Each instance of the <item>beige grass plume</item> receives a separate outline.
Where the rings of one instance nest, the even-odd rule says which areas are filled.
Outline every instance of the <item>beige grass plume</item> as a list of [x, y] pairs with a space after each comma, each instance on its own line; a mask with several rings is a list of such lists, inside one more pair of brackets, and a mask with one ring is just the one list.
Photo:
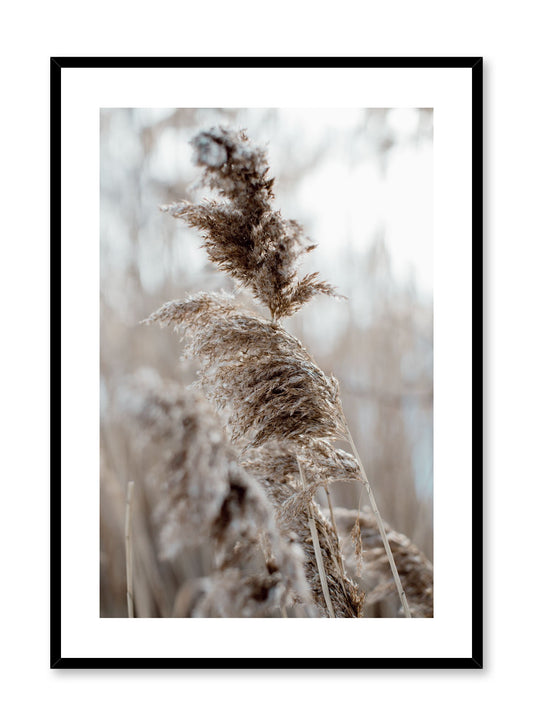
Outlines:
[[280, 441], [272, 441], [249, 452], [243, 466], [261, 482], [275, 508], [277, 520], [281, 530], [287, 536], [294, 535], [303, 548], [306, 577], [311, 586], [314, 600], [323, 615], [327, 614], [327, 603], [317, 561], [310, 522], [314, 521], [327, 583], [327, 589], [335, 617], [362, 617], [363, 594], [347, 574], [337, 532], [324, 516], [313, 498], [317, 489], [333, 479], [357, 476], [357, 467], [348, 454], [346, 459], [325, 443], [319, 456], [311, 447], [307, 449]]
[[[134, 413], [144, 432], [157, 445], [161, 455], [155, 477], [161, 484], [161, 503], [157, 517], [161, 531], [162, 556], [172, 559], [193, 546], [208, 543], [213, 547], [213, 577], [202, 581], [202, 595], [196, 603], [194, 615], [208, 611], [212, 616], [231, 617], [261, 617], [287, 602], [310, 603], [309, 593], [303, 569], [303, 557], [300, 548], [291, 540], [281, 537], [272, 507], [259, 484], [240, 466], [213, 410], [200, 394], [152, 378], [148, 380], [138, 379], [130, 390], [130, 410]], [[230, 594], [239, 582], [239, 595], [237, 599]], [[215, 592], [221, 607], [215, 607], [211, 601]], [[228, 605], [230, 601], [239, 603], [239, 610]], [[208, 603], [203, 603], [203, 598], [211, 598]]]
[[[363, 598], [344, 570], [338, 539], [333, 528], [322, 515], [313, 500], [315, 490], [333, 479], [359, 478], [360, 470], [357, 460], [345, 452], [338, 451], [333, 445], [334, 437], [344, 433], [336, 381], [327, 377], [315, 364], [301, 343], [277, 324], [239, 310], [229, 296], [201, 293], [184, 301], [167, 303], [148, 320], [185, 330], [187, 342], [186, 352], [204, 360], [198, 376], [203, 390], [227, 415], [233, 438], [250, 457], [246, 465], [261, 481], [275, 507], [277, 520], [286, 538], [294, 537], [304, 550], [305, 572], [316, 604], [323, 613], [326, 609], [325, 598], [310, 527], [316, 527], [319, 545], [326, 572], [327, 588], [335, 617], [359, 617]], [[301, 465], [305, 468], [306, 486], [297, 476]]]
[[186, 354], [200, 358], [204, 362], [199, 372], [199, 381], [206, 395], [229, 413], [229, 424], [234, 441], [240, 440], [250, 445], [257, 446], [273, 438], [307, 441], [338, 436], [344, 434], [337, 381], [323, 373], [299, 341], [284, 330], [280, 325], [239, 309], [229, 295], [200, 293], [185, 300], [168, 303], [151, 315], [147, 322], [157, 322], [185, 332], [187, 343]]
[[291, 315], [316, 294], [336, 294], [332, 286], [318, 279], [318, 273], [311, 273], [298, 280], [297, 271], [300, 257], [315, 247], [305, 239], [301, 226], [293, 220], [284, 219], [279, 211], [272, 209], [274, 179], [269, 177], [265, 150], [253, 146], [243, 131], [237, 132], [222, 128], [213, 128], [198, 134], [192, 140], [196, 163], [204, 168], [203, 182], [221, 194], [222, 200], [206, 200], [194, 205], [188, 202], [165, 205], [160, 208], [204, 232], [205, 246], [210, 260], [241, 284], [249, 288], [258, 300], [268, 307], [274, 320]]
[[[299, 257], [313, 247], [305, 244], [301, 227], [272, 209], [273, 194], [264, 152], [252, 146], [244, 133], [236, 133], [221, 129], [212, 129], [193, 138], [197, 164], [204, 166], [204, 183], [218, 191], [222, 199], [193, 204], [171, 205], [163, 209], [204, 232], [206, 249], [211, 260], [252, 292], [271, 311], [271, 322], [237, 307], [231, 296], [201, 293], [182, 301], [167, 303], [147, 320], [183, 330], [187, 341], [186, 352], [203, 360], [198, 380], [207, 396], [225, 413], [233, 440], [244, 454], [267, 444], [291, 444], [292, 465], [274, 455], [263, 467], [262, 480], [276, 509], [278, 522], [286, 521], [285, 532], [295, 534], [306, 552], [306, 574], [318, 603], [325, 599], [329, 615], [335, 609], [329, 600], [335, 600], [338, 612], [351, 617], [360, 613], [360, 594], [346, 576], [334, 523], [332, 528], [319, 512], [312, 498], [317, 487], [333, 478], [359, 479], [365, 486], [381, 532], [406, 616], [411, 616], [372, 491], [344, 417], [337, 381], [320, 370], [303, 345], [280, 326], [278, 319], [292, 314], [316, 293], [334, 294], [332, 286], [318, 281], [316, 274], [297, 279]], [[335, 452], [335, 440], [341, 437], [351, 444], [354, 456]], [[284, 478], [279, 478], [280, 466], [285, 468]], [[316, 562], [310, 554], [310, 536]], [[299, 477], [294, 477], [294, 466], [299, 467]]]
[[[359, 575], [365, 592], [365, 606], [387, 605], [394, 614], [398, 612], [396, 589], [374, 514], [367, 510], [359, 511], [336, 507], [334, 513], [342, 544], [342, 549], [346, 563], [346, 568], [352, 577]], [[433, 566], [421, 551], [403, 534], [396, 532], [385, 522], [384, 524], [387, 535], [405, 590], [413, 618], [433, 618]], [[355, 520], [358, 524], [362, 549], [361, 558], [353, 541]]]

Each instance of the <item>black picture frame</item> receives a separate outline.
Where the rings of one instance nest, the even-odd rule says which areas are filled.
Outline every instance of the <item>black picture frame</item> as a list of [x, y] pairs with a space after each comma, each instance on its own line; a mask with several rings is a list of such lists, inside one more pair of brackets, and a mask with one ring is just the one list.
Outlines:
[[[50, 61], [50, 145], [51, 149], [50, 258], [51, 318], [51, 491], [50, 540], [51, 562], [50, 595], [50, 668], [55, 669], [115, 668], [152, 669], [157, 668], [190, 669], [220, 668], [225, 669], [374, 669], [394, 668], [429, 669], [479, 669], [483, 667], [483, 454], [482, 450], [483, 414], [483, 329], [482, 322], [483, 218], [482, 214], [483, 196], [483, 63], [481, 57], [444, 57], [288, 58], [253, 57], [243, 58], [174, 58], [52, 57]], [[231, 68], [273, 68], [294, 67], [339, 69], [344, 68], [406, 69], [411, 68], [464, 68], [472, 71], [472, 247], [473, 261], [472, 284], [472, 363], [475, 373], [472, 377], [472, 492], [474, 505], [472, 512], [472, 570], [471, 657], [443, 658], [253, 658], [106, 658], [64, 657], [62, 653], [61, 608], [61, 552], [62, 544], [61, 531], [61, 427], [69, 423], [61, 420], [61, 323], [60, 319], [62, 266], [61, 251], [61, 188], [69, 181], [61, 178], [61, 138], [62, 70], [74, 68], [209, 68], [213, 66]]]

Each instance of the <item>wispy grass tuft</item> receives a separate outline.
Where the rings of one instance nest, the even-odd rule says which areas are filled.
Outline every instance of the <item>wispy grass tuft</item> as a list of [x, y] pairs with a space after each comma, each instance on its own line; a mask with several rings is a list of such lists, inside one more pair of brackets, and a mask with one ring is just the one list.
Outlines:
[[155, 322], [183, 330], [187, 341], [186, 354], [200, 358], [204, 362], [199, 372], [199, 382], [203, 391], [217, 406], [230, 412], [229, 425], [234, 441], [243, 440], [251, 446], [258, 446], [272, 439], [306, 440], [311, 439], [329, 439], [343, 433], [343, 429], [337, 380], [327, 377], [317, 366], [300, 342], [279, 325], [239, 309], [228, 295], [200, 293], [184, 301], [168, 303], [151, 315], [147, 322]]
[[[396, 588], [377, 522], [372, 512], [367, 510], [348, 510], [344, 508], [336, 507], [334, 513], [340, 535], [347, 570], [351, 576], [361, 582], [365, 593], [365, 608], [372, 609], [380, 608], [387, 616], [400, 614]], [[412, 617], [419, 618], [433, 618], [433, 566], [421, 551], [403, 534], [397, 532], [385, 522], [384, 529], [398, 569], [399, 575], [404, 585]], [[356, 527], [352, 527], [355, 519]]]
[[303, 553], [295, 541], [280, 536], [273, 509], [260, 485], [241, 467], [216, 415], [206, 400], [199, 394], [174, 384], [165, 383], [152, 376], [138, 379], [129, 388], [129, 407], [146, 436], [157, 443], [163, 457], [153, 475], [160, 485], [160, 504], [155, 516], [161, 533], [160, 548], [162, 557], [172, 560], [185, 550], [207, 543], [211, 545], [211, 577], [201, 580], [192, 614], [209, 613], [223, 617], [259, 617], [288, 602], [303, 604], [312, 602], [303, 569]]
[[209, 200], [194, 204], [187, 202], [165, 205], [160, 208], [204, 233], [205, 247], [210, 260], [241, 284], [249, 288], [258, 300], [267, 306], [274, 320], [294, 314], [300, 307], [317, 294], [336, 295], [331, 285], [319, 280], [316, 272], [299, 279], [297, 273], [298, 265], [302, 255], [311, 251], [314, 247], [304, 236], [302, 227], [296, 221], [284, 219], [279, 211], [272, 208], [274, 179], [268, 176], [269, 171], [265, 150], [252, 145], [244, 131], [236, 132], [222, 128], [214, 128], [200, 133], [192, 139], [196, 163], [204, 168], [203, 183], [219, 193], [221, 200]]

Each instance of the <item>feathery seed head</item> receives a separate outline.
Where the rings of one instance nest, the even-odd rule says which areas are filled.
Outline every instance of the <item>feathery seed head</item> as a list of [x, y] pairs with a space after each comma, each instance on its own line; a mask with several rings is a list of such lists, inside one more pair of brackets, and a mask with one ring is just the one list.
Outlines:
[[[163, 557], [173, 559], [183, 548], [209, 543], [213, 546], [215, 572], [235, 571], [247, 585], [240, 598], [240, 603], [247, 592], [251, 595], [246, 610], [258, 617], [268, 607], [286, 600], [302, 603], [309, 602], [310, 595], [303, 568], [303, 555], [299, 544], [281, 537], [272, 506], [259, 483], [238, 464], [236, 455], [226, 438], [214, 411], [200, 394], [156, 379], [143, 377], [134, 381], [130, 387], [128, 401], [129, 409], [141, 426], [159, 446], [161, 457], [153, 476], [161, 484], [161, 505], [156, 515], [161, 531], [161, 552]], [[262, 582], [262, 596], [257, 596], [257, 588], [250, 589], [250, 577]], [[265, 550], [269, 558], [265, 566]]]
[[201, 293], [182, 302], [168, 303], [151, 315], [148, 321], [183, 329], [187, 340], [186, 354], [200, 357], [204, 362], [199, 374], [199, 381], [208, 397], [219, 407], [230, 411], [229, 423], [234, 441], [241, 439], [249, 445], [257, 446], [272, 438], [297, 440], [331, 438], [344, 433], [337, 380], [326, 376], [314, 362], [302, 344], [279, 325], [237, 308], [227, 295]]
[[205, 200], [197, 204], [187, 202], [165, 205], [160, 208], [204, 233], [204, 245], [211, 261], [241, 284], [250, 288], [255, 297], [269, 309], [274, 320], [292, 315], [316, 294], [336, 295], [332, 286], [318, 279], [318, 273], [311, 273], [298, 280], [297, 271], [300, 257], [314, 248], [304, 236], [302, 226], [295, 221], [284, 219], [279, 211], [272, 209], [274, 179], [268, 177], [268, 166], [265, 151], [251, 144], [243, 131], [235, 132], [220, 127], [202, 132], [192, 139], [196, 164], [204, 167], [203, 184], [219, 193], [223, 200]]

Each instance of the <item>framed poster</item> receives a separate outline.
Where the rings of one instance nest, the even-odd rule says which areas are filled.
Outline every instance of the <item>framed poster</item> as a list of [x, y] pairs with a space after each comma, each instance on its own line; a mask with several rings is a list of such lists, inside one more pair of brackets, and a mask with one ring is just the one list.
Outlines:
[[482, 60], [478, 58], [51, 58], [51, 281], [53, 309], [62, 312], [52, 323], [52, 401], [61, 432], [52, 442], [51, 541], [51, 668], [111, 667], [228, 668], [482, 668], [482, 289]]

